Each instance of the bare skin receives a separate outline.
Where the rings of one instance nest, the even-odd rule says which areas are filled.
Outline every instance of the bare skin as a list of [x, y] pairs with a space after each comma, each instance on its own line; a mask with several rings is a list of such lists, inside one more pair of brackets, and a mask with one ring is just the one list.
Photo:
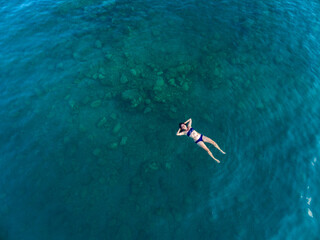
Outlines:
[[[211, 139], [210, 138], [203, 135], [202, 139], [204, 140], [197, 143], [197, 145], [203, 148], [213, 159], [219, 163], [221, 162], [213, 156], [213, 155], [204, 142], [212, 144], [215, 147], [222, 153], [225, 154], [225, 152], [221, 150], [217, 143], [215, 142]], [[181, 125], [181, 129], [180, 127], [176, 134], [178, 136], [188, 135], [187, 134], [187, 132], [190, 130], [192, 122], [192, 120], [191, 118], [182, 124]], [[190, 135], [190, 137], [196, 142], [200, 137], [202, 135], [194, 130], [193, 130]], [[183, 131], [181, 133], [181, 130], [185, 130]]]

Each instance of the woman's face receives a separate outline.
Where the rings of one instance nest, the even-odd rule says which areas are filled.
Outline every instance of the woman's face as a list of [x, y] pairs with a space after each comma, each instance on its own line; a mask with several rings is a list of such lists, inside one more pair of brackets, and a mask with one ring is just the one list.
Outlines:
[[188, 129], [187, 128], [185, 124], [181, 124], [181, 128], [184, 130]]

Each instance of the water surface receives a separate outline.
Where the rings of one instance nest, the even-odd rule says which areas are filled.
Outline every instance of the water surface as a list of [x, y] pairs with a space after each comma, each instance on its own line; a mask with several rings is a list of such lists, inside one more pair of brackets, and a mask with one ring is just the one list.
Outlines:
[[[320, 7], [318, 1], [225, 1], [123, 1], [119, 0], [55, 1], [0, 1], [0, 118], [0, 238], [9, 240], [58, 239], [317, 239], [319, 235], [319, 164], [320, 134], [319, 67]], [[212, 146], [207, 145], [221, 164], [214, 162], [207, 153], [187, 138], [175, 136], [179, 122], [193, 119], [193, 128], [214, 140], [227, 154], [223, 155]]]

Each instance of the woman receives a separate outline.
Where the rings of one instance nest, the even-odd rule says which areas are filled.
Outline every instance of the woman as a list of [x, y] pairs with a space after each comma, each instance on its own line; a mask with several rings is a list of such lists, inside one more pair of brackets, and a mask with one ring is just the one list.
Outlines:
[[[190, 119], [183, 123], [180, 123], [178, 132], [175, 134], [178, 136], [186, 135], [190, 137], [194, 140], [196, 144], [203, 148], [205, 150], [206, 150], [209, 155], [215, 160], [219, 163], [221, 162], [213, 156], [211, 152], [207, 147], [204, 142], [205, 142], [209, 143], [213, 145], [220, 151], [224, 154], [225, 154], [225, 152], [221, 150], [217, 144], [211, 139], [197, 132], [191, 127], [192, 121], [191, 117]], [[188, 126], [186, 125], [188, 122]]]

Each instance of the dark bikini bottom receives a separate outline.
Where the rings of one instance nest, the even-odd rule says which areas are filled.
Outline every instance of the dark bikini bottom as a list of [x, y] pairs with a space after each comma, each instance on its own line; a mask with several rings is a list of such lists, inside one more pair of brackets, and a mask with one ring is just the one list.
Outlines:
[[202, 133], [200, 137], [197, 141], [194, 142], [197, 143], [204, 140], [201, 138], [203, 137]]

